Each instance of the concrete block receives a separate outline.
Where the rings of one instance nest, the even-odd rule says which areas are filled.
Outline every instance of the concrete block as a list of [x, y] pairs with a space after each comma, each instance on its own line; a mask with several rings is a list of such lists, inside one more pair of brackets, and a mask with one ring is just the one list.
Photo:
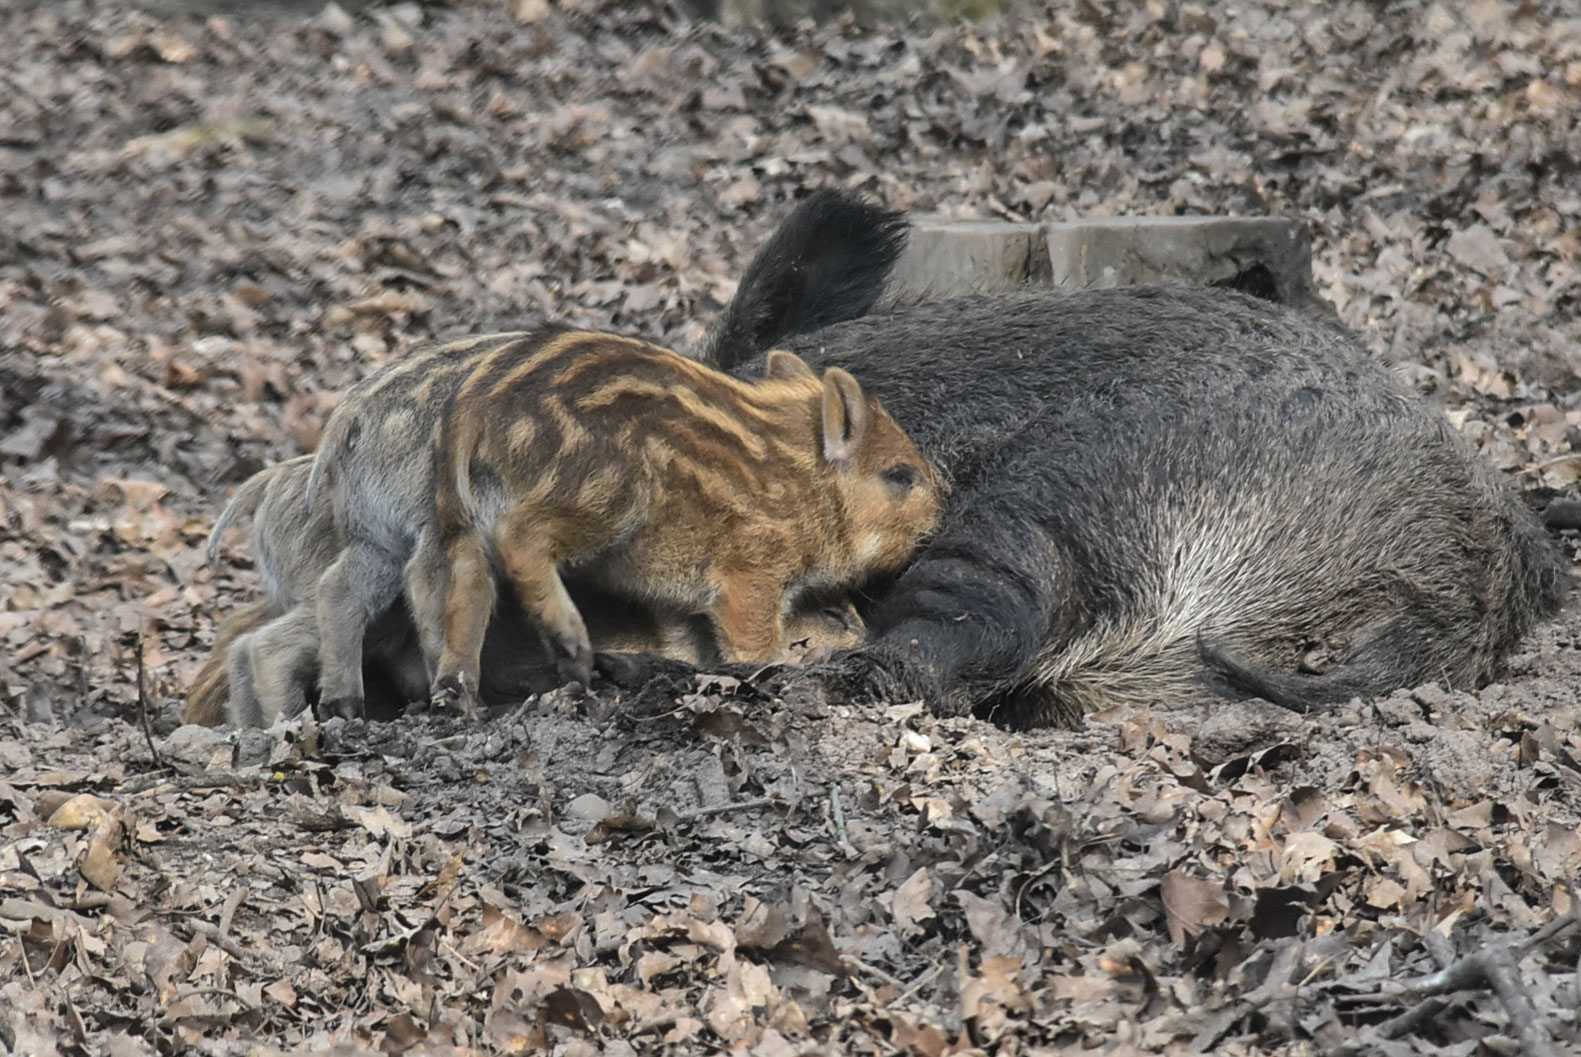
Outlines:
[[1303, 307], [1313, 300], [1310, 232], [1303, 220], [1280, 217], [1160, 217], [1140, 216], [1035, 224], [915, 217], [911, 240], [889, 283], [888, 300], [934, 299], [1010, 288], [1028, 283], [1047, 283], [1071, 289], [1162, 283], [1189, 283], [1230, 286], [1269, 299]]

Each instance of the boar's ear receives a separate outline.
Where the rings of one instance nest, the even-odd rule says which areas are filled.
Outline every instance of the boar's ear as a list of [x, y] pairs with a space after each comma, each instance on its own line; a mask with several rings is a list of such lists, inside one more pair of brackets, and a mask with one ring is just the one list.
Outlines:
[[823, 452], [826, 460], [837, 465], [846, 463], [851, 459], [860, 445], [868, 425], [868, 411], [864, 394], [855, 378], [841, 368], [830, 368], [823, 376]]
[[798, 356], [785, 350], [775, 350], [768, 353], [765, 377], [772, 379], [816, 378], [816, 373]]

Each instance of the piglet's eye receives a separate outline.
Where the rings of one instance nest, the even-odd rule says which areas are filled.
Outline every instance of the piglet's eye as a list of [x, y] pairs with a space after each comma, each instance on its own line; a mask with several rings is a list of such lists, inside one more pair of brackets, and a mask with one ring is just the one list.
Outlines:
[[902, 463], [890, 467], [883, 471], [881, 475], [883, 482], [899, 491], [905, 491], [916, 485], [919, 479], [917, 468], [909, 464]]

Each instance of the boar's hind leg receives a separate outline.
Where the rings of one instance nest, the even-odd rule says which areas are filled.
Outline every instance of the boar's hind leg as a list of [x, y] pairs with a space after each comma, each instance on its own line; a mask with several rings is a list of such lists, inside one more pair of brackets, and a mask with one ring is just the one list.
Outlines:
[[365, 629], [400, 594], [402, 566], [374, 547], [355, 542], [347, 546], [320, 579], [316, 589], [320, 668], [321, 706], [327, 716], [362, 717], [364, 710], [364, 691], [362, 671], [362, 647]]
[[1283, 671], [1254, 662], [1226, 643], [1199, 635], [1197, 649], [1208, 672], [1210, 685], [1220, 692], [1258, 697], [1284, 708], [1303, 713], [1346, 702], [1356, 697], [1375, 697], [1440, 677], [1448, 678], [1452, 672], [1436, 673], [1422, 665], [1426, 644], [1453, 640], [1456, 629], [1411, 612], [1399, 613], [1369, 631], [1366, 637], [1332, 670], [1319, 674]]
[[896, 701], [921, 700], [940, 715], [965, 715], [975, 706], [1018, 685], [1043, 648], [1066, 602], [1060, 575], [1061, 562], [1045, 530], [1022, 515], [989, 500], [959, 511], [884, 596], [872, 619], [870, 644], [841, 663], [866, 689]]
[[225, 715], [231, 724], [240, 727], [262, 727], [264, 723], [254, 680], [255, 664], [253, 650], [254, 633], [248, 633], [233, 640], [226, 649], [226, 663], [228, 694], [225, 703]]

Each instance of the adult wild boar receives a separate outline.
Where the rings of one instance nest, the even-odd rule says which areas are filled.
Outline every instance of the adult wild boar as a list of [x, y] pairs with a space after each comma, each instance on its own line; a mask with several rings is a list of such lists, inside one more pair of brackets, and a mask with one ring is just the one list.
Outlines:
[[[862, 234], [849, 201], [829, 224], [831, 195], [806, 200], [760, 252], [698, 355], [726, 369], [758, 370], [746, 360], [772, 345], [790, 348], [818, 368], [844, 366], [878, 399], [953, 486], [943, 523], [907, 571], [874, 598], [867, 612], [871, 642], [818, 671], [826, 682], [893, 700], [922, 700], [939, 713], [987, 712], [1013, 723], [1052, 724], [1113, 703], [1177, 700], [1213, 690], [1256, 695], [1298, 710], [1432, 681], [1468, 688], [1485, 682], [1534, 621], [1558, 610], [1567, 578], [1551, 540], [1511, 486], [1481, 461], [1445, 419], [1335, 324], [1231, 291], [1208, 288], [1041, 289], [903, 306], [785, 339], [783, 322], [797, 317], [798, 256]], [[642, 677], [643, 665], [605, 664], [618, 678]], [[895, 215], [869, 209], [866, 222], [894, 225]], [[872, 269], [887, 271], [895, 255], [868, 256]]]

